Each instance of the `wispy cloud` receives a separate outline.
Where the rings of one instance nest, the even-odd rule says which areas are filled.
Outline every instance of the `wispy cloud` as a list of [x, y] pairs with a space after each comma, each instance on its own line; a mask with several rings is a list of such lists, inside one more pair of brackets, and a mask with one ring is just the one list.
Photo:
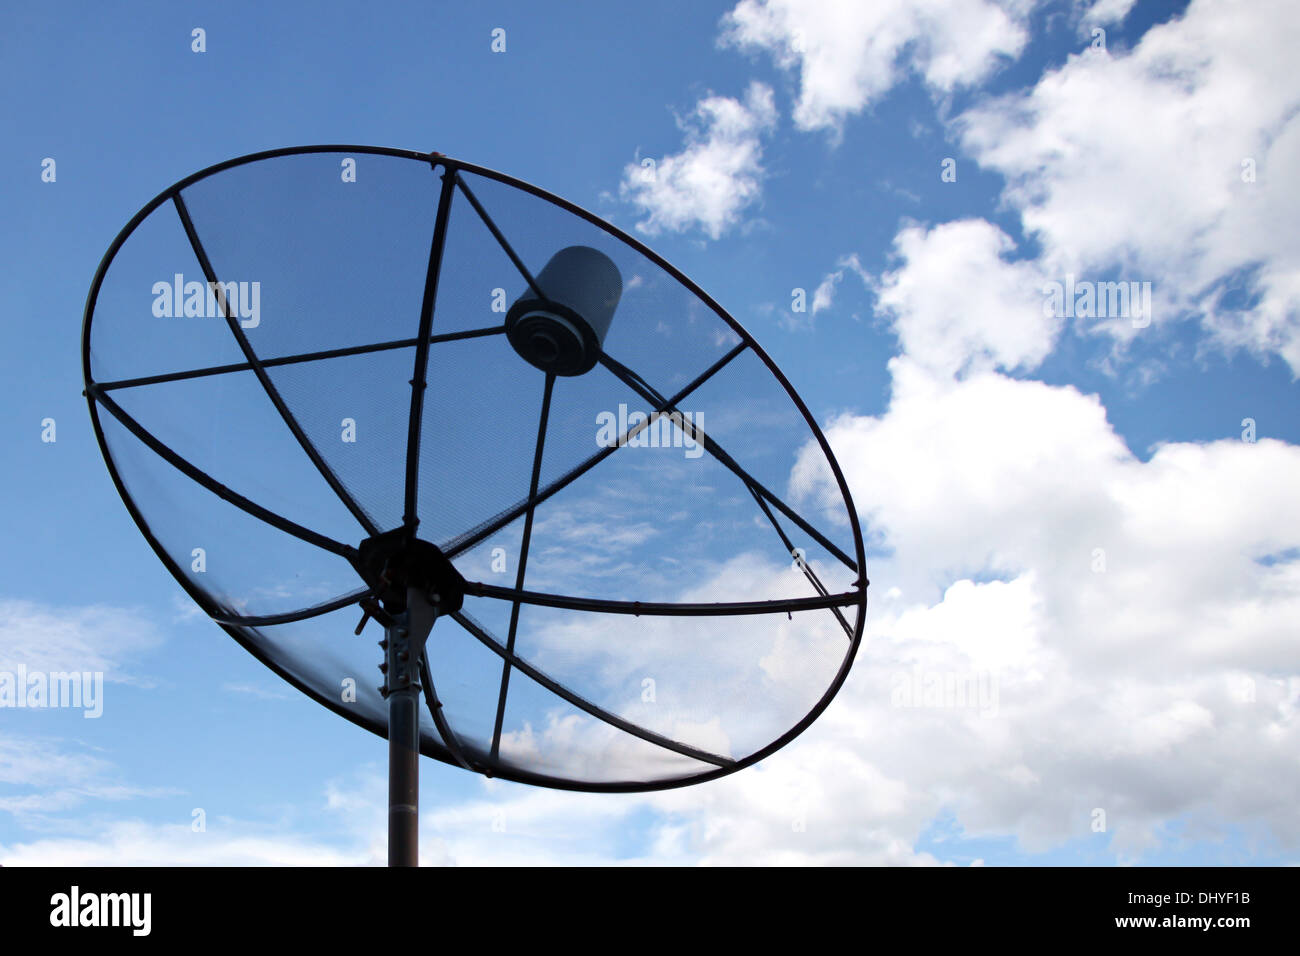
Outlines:
[[232, 693], [251, 696], [265, 700], [280, 700], [293, 699], [294, 696], [280, 690], [259, 685], [244, 683], [228, 682], [221, 685], [223, 690]]
[[877, 0], [855, 3], [832, 0], [742, 0], [723, 18], [721, 44], [768, 53], [781, 68], [800, 74], [800, 89], [794, 112], [795, 124], [803, 130], [825, 129], [837, 132], [847, 117], [861, 111], [913, 71], [938, 94], [977, 84], [990, 75], [1004, 59], [1017, 57], [1027, 41], [1025, 15], [1031, 3], [1018, 0]]
[[102, 672], [106, 680], [152, 687], [151, 680], [128, 673], [126, 666], [130, 659], [160, 644], [164, 639], [149, 617], [140, 611], [101, 605], [60, 607], [23, 600], [0, 599], [0, 671], [14, 671], [20, 667], [47, 672], [67, 671]]

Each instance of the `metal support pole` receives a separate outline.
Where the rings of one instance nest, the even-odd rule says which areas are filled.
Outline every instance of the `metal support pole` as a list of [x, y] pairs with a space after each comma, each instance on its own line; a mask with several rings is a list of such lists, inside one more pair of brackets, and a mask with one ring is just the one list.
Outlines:
[[394, 616], [394, 623], [386, 629], [386, 659], [381, 668], [386, 676], [385, 686], [381, 690], [387, 697], [389, 709], [389, 781], [388, 866], [418, 866], [419, 743], [419, 719], [421, 686], [419, 676], [419, 662], [436, 615], [435, 610], [424, 594], [413, 588], [408, 590], [407, 610]]

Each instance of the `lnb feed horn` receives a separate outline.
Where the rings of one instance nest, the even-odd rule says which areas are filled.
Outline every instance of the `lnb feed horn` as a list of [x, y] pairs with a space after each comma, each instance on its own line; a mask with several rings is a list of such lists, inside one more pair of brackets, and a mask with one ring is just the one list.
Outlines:
[[505, 325], [507, 337], [515, 351], [526, 361], [542, 371], [560, 376], [578, 376], [590, 371], [597, 361], [622, 293], [623, 283], [618, 269], [610, 258], [594, 248], [579, 245], [563, 248], [553, 255], [531, 285], [508, 309]]

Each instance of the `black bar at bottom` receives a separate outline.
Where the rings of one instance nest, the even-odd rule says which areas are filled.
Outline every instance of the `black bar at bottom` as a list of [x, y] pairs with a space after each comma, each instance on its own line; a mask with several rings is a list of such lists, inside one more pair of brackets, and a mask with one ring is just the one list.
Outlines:
[[[848, 874], [867, 922], [915, 943], [923, 951], [991, 942], [1029, 950], [1062, 939], [1178, 953], [1198, 939], [1216, 952], [1279, 951], [1294, 940], [1295, 868], [1186, 867], [1181, 868], [957, 867], [868, 868]], [[83, 854], [88, 866], [39, 868], [14, 865], [20, 851], [24, 862], [43, 862], [39, 842], [6, 843], [0, 852], [0, 923], [13, 952], [49, 940], [51, 953], [83, 941], [97, 947], [119, 940], [130, 946], [139, 935], [185, 946], [195, 938], [247, 948], [251, 934], [291, 933], [296, 946], [336, 950], [346, 943], [372, 947], [392, 933], [379, 916], [348, 918], [351, 913], [381, 914], [394, 907], [394, 894], [445, 893], [448, 876], [437, 872], [403, 874], [396, 880], [360, 866], [312, 869], [97, 867], [94, 847], [113, 838], [94, 826], [79, 843], [86, 848], [49, 852], [50, 863]], [[494, 941], [536, 943], [536, 927], [555, 920], [555, 898], [543, 893], [520, 894], [503, 920], [500, 901], [501, 871], [479, 863], [565, 862], [580, 845], [598, 862], [621, 863], [613, 847], [579, 839], [571, 825], [550, 835], [498, 833], [492, 859], [460, 853], [455, 918], [466, 925], [491, 927]], [[882, 864], [892, 859], [881, 850], [850, 845], [831, 855], [814, 845], [816, 821], [809, 818], [805, 852], [796, 844], [780, 857], [764, 842], [736, 848], [715, 863], [770, 866], [762, 875], [770, 892], [783, 903], [762, 920], [741, 921], [734, 935], [745, 941], [779, 927], [807, 933], [808, 917], [844, 886], [845, 870], [771, 866], [777, 863]], [[620, 866], [617, 870], [568, 868], [559, 879], [590, 908], [614, 912], [632, 895], [649, 899], [665, 885], [662, 868]], [[122, 906], [117, 924], [92, 928], [71, 926], [69, 898], [75, 886], [82, 899], [92, 894], [139, 894], [138, 929]], [[208, 834], [186, 841], [124, 847], [131, 861], [156, 859], [168, 848], [175, 863], [213, 863]], [[717, 868], [677, 868], [670, 873], [675, 892], [696, 899], [716, 891]], [[705, 935], [716, 928], [717, 916], [706, 908], [686, 906], [673, 919], [682, 933]], [[313, 842], [354, 853], [352, 863], [365, 863], [366, 850], [341, 832], [337, 838], [313, 833]], [[685, 862], [708, 855], [711, 847], [698, 837], [686, 843]], [[770, 820], [770, 840], [792, 840], [788, 821]], [[464, 815], [451, 813], [446, 836], [467, 835]], [[653, 854], [643, 862], [681, 862], [683, 855], [657, 860]], [[147, 920], [140, 912], [149, 893]]]

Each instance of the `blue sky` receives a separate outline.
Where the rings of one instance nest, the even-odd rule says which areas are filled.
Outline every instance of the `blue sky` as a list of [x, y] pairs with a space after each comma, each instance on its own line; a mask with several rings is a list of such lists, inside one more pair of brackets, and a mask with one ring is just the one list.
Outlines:
[[[105, 672], [104, 716], [90, 721], [74, 710], [0, 710], [0, 862], [371, 863], [382, 861], [384, 744], [287, 687], [194, 610], [130, 521], [103, 466], [81, 395], [80, 318], [95, 265], [122, 224], [159, 190], [203, 166], [261, 149], [332, 141], [438, 151], [539, 184], [642, 238], [719, 301], [776, 359], [828, 434], [872, 544], [872, 605], [856, 667], [828, 713], [791, 747], [726, 780], [657, 796], [572, 795], [483, 780], [426, 760], [422, 769], [424, 862], [1278, 863], [1295, 861], [1300, 687], [1295, 638], [1299, 604], [1300, 246], [1294, 237], [1300, 89], [1289, 65], [1300, 19], [1288, 4], [964, 0], [948, 4], [745, 0], [741, 3], [567, 4], [562, 15], [533, 4], [318, 6], [308, 14], [254, 4], [31, 6], [7, 12], [0, 48], [5, 94], [3, 282], [10, 346], [0, 358], [7, 439], [0, 671], [64, 664]], [[1046, 315], [1044, 287], [1069, 282], [1150, 282], [1148, 317]], [[980, 702], [961, 697], [963, 685], [993, 690]], [[192, 29], [205, 30], [206, 52], [192, 52]], [[580, 541], [580, 523], [554, 533]]]

